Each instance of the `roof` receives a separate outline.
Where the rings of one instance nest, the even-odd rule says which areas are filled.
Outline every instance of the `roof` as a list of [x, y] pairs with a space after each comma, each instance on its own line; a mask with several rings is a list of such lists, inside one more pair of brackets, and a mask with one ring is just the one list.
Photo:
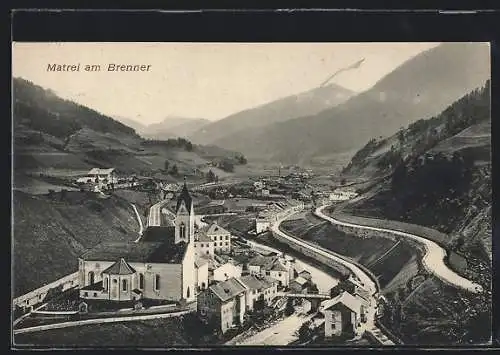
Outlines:
[[222, 302], [229, 300], [234, 297], [242, 293], [246, 290], [244, 286], [235, 278], [231, 278], [225, 281], [220, 282], [209, 287], [209, 288]]
[[98, 168], [94, 168], [90, 170], [88, 174], [91, 175], [105, 175], [109, 174], [115, 170], [115, 168], [102, 169]]
[[308, 280], [303, 277], [300, 276], [298, 277], [291, 282], [295, 282], [302, 286], [306, 284], [307, 282], [308, 284]]
[[141, 243], [148, 242], [164, 242], [175, 238], [175, 226], [148, 226], [144, 232], [141, 239]]
[[272, 284], [277, 282], [277, 281], [269, 279], [270, 278], [257, 278], [256, 276], [252, 275], [247, 275], [240, 278], [240, 282], [244, 284], [248, 289], [253, 290], [266, 289], [272, 286]]
[[329, 309], [339, 304], [341, 304], [345, 306], [355, 313], [360, 314], [361, 312], [361, 301], [357, 298], [349, 293], [345, 291], [344, 292], [332, 299], [324, 301], [322, 304], [322, 308], [325, 310]]
[[182, 203], [183, 202], [184, 202], [188, 211], [190, 211], [192, 207], [192, 198], [187, 188], [186, 181], [184, 181], [184, 184], [182, 189], [178, 197], [176, 207], [176, 212], [178, 211]]
[[128, 275], [133, 274], [137, 271], [132, 267], [122, 258], [119, 259], [119, 260], [103, 271], [103, 273], [114, 275]]
[[209, 264], [209, 260], [206, 258], [202, 256], [197, 256], [195, 260], [195, 266], [198, 268], [206, 264], [208, 265]]
[[208, 228], [207, 232], [206, 230], [207, 235], [220, 234], [230, 234], [230, 232], [215, 223], [212, 223]]
[[301, 270], [303, 271], [299, 272], [299, 276], [300, 276], [307, 279], [311, 279], [312, 276], [310, 272], [306, 270]]
[[265, 256], [257, 255], [248, 262], [248, 265], [257, 266], [261, 266], [264, 270], [269, 271], [280, 271], [284, 272], [288, 271], [282, 264], [277, 256]]
[[90, 285], [84, 286], [86, 287], [81, 288], [81, 290], [88, 291], [101, 291], [104, 289], [103, 286], [103, 281], [99, 281], [99, 282]]
[[213, 242], [211, 238], [207, 235], [206, 231], [202, 230], [198, 230], [197, 232], [196, 230], [194, 237], [196, 242]]
[[143, 262], [158, 263], [179, 264], [184, 257], [185, 252], [187, 248], [187, 244], [183, 242], [176, 244], [171, 239], [164, 243], [156, 242], [141, 242], [137, 243], [131, 242], [107, 242], [98, 244], [97, 246], [86, 252], [80, 257], [84, 260], [101, 261], [115, 261], [120, 258], [124, 258], [129, 262]]

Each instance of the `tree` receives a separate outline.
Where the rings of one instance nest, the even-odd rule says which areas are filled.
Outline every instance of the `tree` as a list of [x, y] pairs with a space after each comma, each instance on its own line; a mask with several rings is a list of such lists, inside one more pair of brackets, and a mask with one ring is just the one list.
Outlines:
[[174, 176], [178, 175], [178, 170], [177, 165], [174, 164], [171, 168], [170, 173], [170, 174]]
[[245, 155], [239, 155], [241, 156], [237, 156], [239, 157], [237, 158], [240, 165], [244, 165], [247, 164], [247, 159], [243, 156]]
[[216, 180], [216, 176], [214, 172], [210, 169], [207, 174], [207, 178], [208, 182], [215, 182]]
[[287, 301], [285, 311], [285, 315], [288, 316], [292, 315], [293, 314], [295, 310], [293, 306], [293, 303], [291, 298], [288, 298]]
[[227, 172], [233, 172], [234, 170], [234, 165], [232, 161], [226, 158], [225, 159], [224, 158], [220, 164], [221, 169]]
[[300, 342], [301, 341], [305, 341], [310, 340], [312, 334], [312, 330], [310, 327], [312, 323], [310, 322], [312, 321], [308, 321], [304, 323], [303, 323], [298, 332]]
[[169, 167], [169, 163], [170, 164], [168, 160], [165, 160], [164, 165], [164, 170], [167, 171], [168, 171]]

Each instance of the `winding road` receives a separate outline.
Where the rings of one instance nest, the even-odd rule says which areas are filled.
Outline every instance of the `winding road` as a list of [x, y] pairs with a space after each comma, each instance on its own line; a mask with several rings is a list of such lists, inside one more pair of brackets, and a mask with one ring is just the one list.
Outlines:
[[446, 283], [473, 293], [478, 293], [483, 291], [482, 286], [467, 279], [459, 275], [453, 271], [445, 264], [444, 260], [446, 256], [446, 251], [436, 243], [426, 238], [405, 232], [389, 229], [369, 226], [341, 221], [324, 214], [323, 211], [328, 205], [324, 205], [315, 210], [315, 215], [334, 224], [348, 227], [352, 227], [367, 230], [384, 232], [410, 239], [424, 246], [425, 250], [425, 254], [422, 260], [423, 265], [427, 271], [435, 275]]
[[[379, 290], [375, 277], [364, 270], [359, 266], [353, 263], [353, 261], [333, 252], [312, 243], [307, 242], [299, 238], [293, 237], [290, 235], [281, 231], [279, 227], [282, 222], [298, 212], [292, 212], [284, 215], [271, 225], [272, 232], [278, 235], [282, 238], [288, 240], [305, 248], [312, 249], [317, 253], [349, 269], [369, 293], [371, 297], [370, 304], [366, 311], [366, 322], [362, 326], [365, 330], [370, 331], [373, 335], [382, 334], [375, 324], [375, 318], [377, 301]], [[395, 344], [384, 336], [382, 341], [384, 345], [393, 345]]]

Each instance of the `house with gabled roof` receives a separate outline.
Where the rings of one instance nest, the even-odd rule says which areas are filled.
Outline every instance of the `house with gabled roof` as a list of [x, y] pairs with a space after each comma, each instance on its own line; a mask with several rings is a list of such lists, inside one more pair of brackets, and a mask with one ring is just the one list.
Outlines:
[[253, 258], [247, 263], [247, 268], [250, 274], [270, 277], [276, 279], [278, 282], [280, 287], [287, 287], [289, 286], [291, 271], [292, 268], [291, 263], [277, 256], [268, 256], [258, 255]]
[[237, 278], [233, 278], [212, 285], [207, 289], [198, 295], [197, 311], [203, 322], [209, 323], [221, 330], [223, 333], [237, 325], [243, 323], [246, 310], [246, 288]]
[[343, 291], [342, 293], [332, 299], [327, 300], [321, 303], [320, 312], [324, 314], [325, 318], [324, 328], [325, 330], [325, 337], [339, 336], [346, 334], [359, 335], [362, 329], [361, 324], [363, 316], [366, 312], [366, 308], [363, 304], [362, 300], [352, 295], [348, 291]]
[[239, 281], [245, 286], [246, 290], [246, 303], [247, 311], [252, 311], [255, 307], [258, 302], [261, 301], [263, 305], [271, 305], [272, 301], [277, 297], [277, 291], [278, 281], [272, 278], [268, 277], [259, 276], [251, 275], [246, 275], [239, 278]]

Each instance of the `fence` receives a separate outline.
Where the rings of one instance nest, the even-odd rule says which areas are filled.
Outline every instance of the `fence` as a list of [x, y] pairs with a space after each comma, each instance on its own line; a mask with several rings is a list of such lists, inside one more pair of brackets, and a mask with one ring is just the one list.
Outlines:
[[73, 287], [78, 286], [79, 282], [79, 275], [78, 271], [71, 274], [65, 276], [57, 280], [25, 294], [13, 299], [13, 306], [25, 307], [29, 307], [34, 306], [44, 301], [45, 298], [50, 290], [62, 286], [62, 290], [60, 291], [65, 291]]

